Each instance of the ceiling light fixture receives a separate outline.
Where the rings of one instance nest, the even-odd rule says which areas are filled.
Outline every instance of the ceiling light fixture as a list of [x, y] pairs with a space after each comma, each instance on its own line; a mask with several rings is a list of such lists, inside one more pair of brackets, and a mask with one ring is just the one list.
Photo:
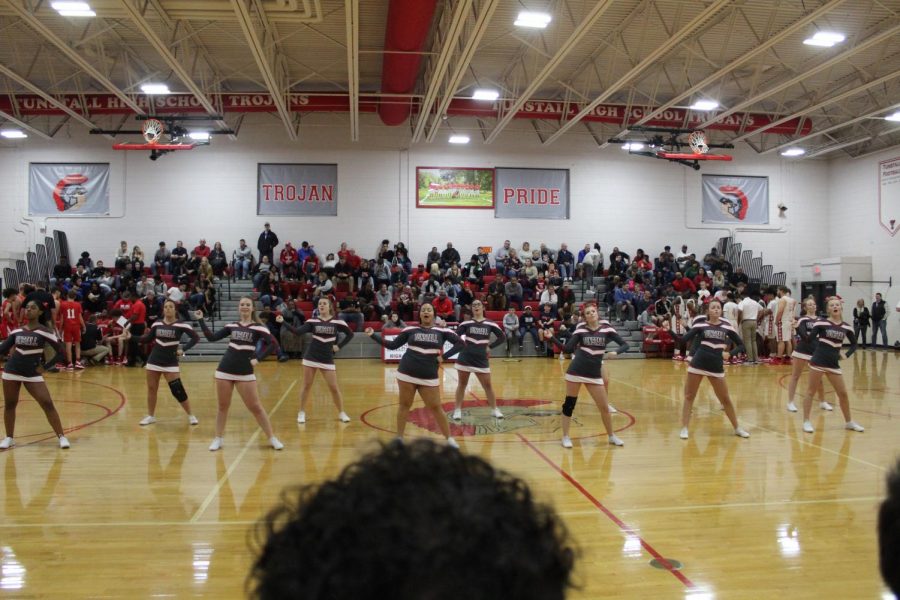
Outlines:
[[141, 89], [145, 94], [152, 95], [163, 95], [171, 93], [167, 85], [159, 83], [146, 83], [141, 85]]
[[499, 97], [499, 92], [495, 90], [485, 89], [476, 89], [472, 95], [472, 99], [477, 100], [496, 101]]
[[97, 15], [91, 8], [89, 4], [85, 2], [73, 1], [57, 1], [51, 3], [51, 7], [58, 12], [61, 16], [80, 17], [93, 17]]
[[719, 102], [712, 100], [697, 100], [691, 107], [691, 109], [701, 111], [710, 111], [715, 109], [719, 107]]
[[807, 152], [801, 148], [790, 148], [781, 152], [781, 155], [787, 157], [794, 157], [803, 155]]
[[467, 144], [471, 141], [468, 135], [462, 135], [454, 134], [449, 137], [449, 143], [454, 144]]
[[894, 113], [885, 117], [885, 120], [897, 122], [900, 122], [900, 111], [898, 111]]
[[644, 144], [640, 142], [629, 142], [622, 145], [622, 149], [630, 151], [641, 150], [644, 148]]
[[844, 35], [837, 32], [819, 31], [810, 38], [806, 39], [802, 42], [806, 45], [824, 47], [831, 47], [842, 42], [846, 39]]
[[14, 129], [9, 130], [4, 130], [0, 131], [0, 136], [9, 139], [23, 139], [29, 137], [25, 133], [20, 130]]
[[551, 15], [546, 13], [526, 11], [520, 11], [513, 25], [521, 27], [545, 29], [552, 20]]
[[210, 138], [210, 133], [206, 131], [196, 131], [188, 133], [188, 135], [192, 140], [199, 141], [208, 141]]

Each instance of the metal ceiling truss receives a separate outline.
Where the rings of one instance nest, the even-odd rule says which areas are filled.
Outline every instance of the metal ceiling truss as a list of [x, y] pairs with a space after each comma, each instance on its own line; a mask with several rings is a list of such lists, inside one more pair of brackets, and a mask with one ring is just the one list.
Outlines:
[[[668, 110], [674, 107], [727, 76], [739, 67], [754, 59], [850, 0], [832, 0], [804, 16], [774, 35], [718, 69], [714, 72], [697, 83], [687, 88], [634, 123], [634, 125], [643, 125], [656, 118]], [[628, 133], [628, 129], [624, 128], [613, 137], [618, 138]]]
[[667, 54], [673, 50], [686, 39], [696, 33], [697, 29], [714, 17], [718, 12], [730, 4], [730, 0], [715, 0], [704, 10], [691, 20], [676, 33], [671, 33], [666, 42], [651, 52], [613, 83], [606, 87], [602, 93], [581, 109], [577, 115], [567, 121], [553, 134], [544, 141], [544, 146], [552, 143], [597, 107], [608, 100], [628, 83], [640, 75]]
[[296, 140], [298, 127], [289, 109], [287, 87], [288, 76], [283, 58], [276, 42], [277, 33], [273, 25], [269, 22], [264, 8], [259, 0], [231, 0], [232, 6], [251, 52], [257, 64], [277, 112], [283, 123], [291, 140]]
[[87, 127], [92, 129], [98, 127], [82, 115], [68, 107], [65, 103], [60, 101], [52, 95], [29, 81], [4, 65], [0, 64], [0, 72], [9, 79], [15, 82], [32, 93], [40, 97], [56, 108], [60, 110]]
[[349, 98], [350, 121], [351, 141], [359, 141], [359, 0], [345, 0], [346, 47], [347, 55]]
[[612, 4], [614, 0], [599, 0], [591, 9], [569, 37], [559, 48], [550, 60], [546, 62], [538, 74], [532, 78], [528, 86], [510, 106], [504, 108], [505, 112], [486, 139], [485, 143], [492, 143], [506, 126], [515, 118], [516, 114], [567, 56], [589, 32], [600, 17]]

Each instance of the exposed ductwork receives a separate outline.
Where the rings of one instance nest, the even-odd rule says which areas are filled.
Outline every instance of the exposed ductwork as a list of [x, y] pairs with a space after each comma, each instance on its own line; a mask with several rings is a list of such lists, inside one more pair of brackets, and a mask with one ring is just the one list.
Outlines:
[[[382, 71], [381, 92], [388, 94], [408, 94], [413, 91], [422, 59], [421, 54], [430, 30], [436, 6], [438, 0], [391, 0], [388, 10]], [[394, 102], [382, 100], [378, 108], [378, 113], [383, 123], [390, 126], [400, 125], [406, 121], [411, 111], [410, 101]]]

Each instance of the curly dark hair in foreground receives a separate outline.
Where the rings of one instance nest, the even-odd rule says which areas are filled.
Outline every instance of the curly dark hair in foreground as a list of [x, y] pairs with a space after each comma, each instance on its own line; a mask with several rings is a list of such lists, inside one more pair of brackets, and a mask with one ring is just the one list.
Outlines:
[[887, 478], [887, 497], [880, 507], [878, 521], [878, 531], [881, 574], [885, 582], [895, 595], [900, 596], [900, 459]]
[[575, 554], [563, 524], [550, 507], [535, 502], [525, 482], [495, 468], [483, 459], [423, 440], [406, 445], [395, 441], [347, 466], [336, 479], [317, 485], [288, 488], [281, 494], [282, 504], [270, 512], [256, 527], [258, 555], [248, 581], [253, 597], [265, 600], [289, 598], [342, 600], [346, 599], [441, 600], [515, 598], [519, 600], [552, 600], [565, 598], [570, 583]]

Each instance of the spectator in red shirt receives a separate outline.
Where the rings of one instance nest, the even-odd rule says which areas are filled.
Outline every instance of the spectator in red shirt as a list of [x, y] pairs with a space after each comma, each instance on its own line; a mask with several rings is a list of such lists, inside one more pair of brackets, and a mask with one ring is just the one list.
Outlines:
[[708, 288], [712, 288], [712, 280], [707, 273], [706, 270], [701, 268], [693, 280], [695, 284], [695, 286], [699, 289], [701, 282], [705, 281]]
[[429, 272], [425, 268], [424, 264], [419, 263], [417, 270], [412, 273], [410, 279], [416, 283], [421, 287], [429, 278]]
[[317, 275], [320, 270], [320, 263], [317, 255], [313, 252], [312, 252], [306, 256], [301, 266], [301, 271], [308, 281], [314, 281], [317, 277]]
[[198, 258], [209, 257], [211, 251], [210, 247], [206, 245], [206, 239], [201, 239], [198, 246], [194, 248], [194, 253]]
[[280, 253], [279, 257], [279, 261], [282, 265], [286, 264], [289, 260], [293, 263], [298, 263], [298, 255], [296, 250], [295, 250], [290, 242], [286, 242], [284, 247]]
[[446, 290], [441, 289], [433, 302], [434, 311], [437, 316], [446, 321], [452, 321], [456, 320], [455, 309], [453, 301], [448, 296]]
[[337, 253], [338, 259], [343, 258], [347, 259], [349, 257], [350, 253], [347, 242], [342, 242], [339, 250]]
[[674, 281], [672, 282], [672, 286], [675, 291], [681, 293], [688, 292], [692, 294], [696, 293], [696, 287], [693, 281], [689, 278], [683, 275], [681, 272], [676, 272]]
[[348, 251], [348, 256], [347, 260], [348, 262], [354, 270], [354, 272], [358, 272], [361, 266], [361, 258], [356, 254], [355, 249], [351, 248]]

